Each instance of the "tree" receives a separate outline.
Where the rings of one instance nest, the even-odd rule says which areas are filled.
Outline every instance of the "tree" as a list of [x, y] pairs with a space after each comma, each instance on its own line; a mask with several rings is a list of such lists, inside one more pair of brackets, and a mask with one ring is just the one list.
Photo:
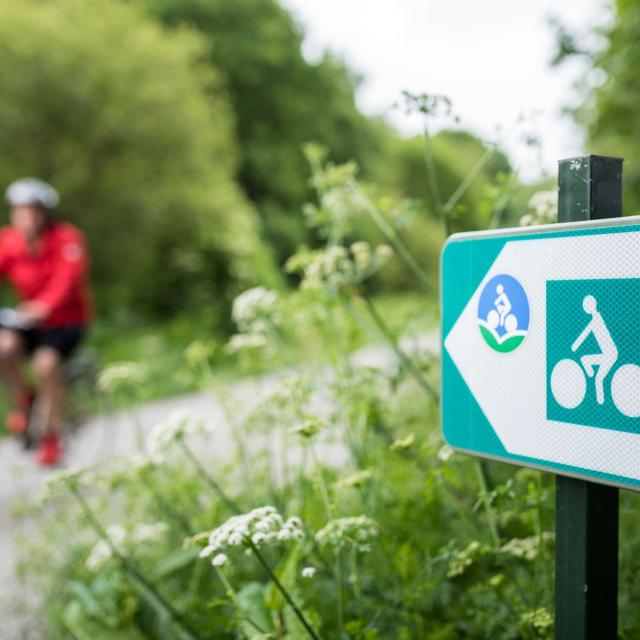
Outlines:
[[218, 76], [210, 64], [202, 63], [206, 49], [197, 34], [165, 31], [138, 8], [107, 0], [58, 0], [52, 2], [0, 0], [0, 147], [4, 152], [0, 168], [0, 185], [27, 174], [50, 180], [62, 192], [62, 213], [86, 231], [94, 258], [94, 277], [102, 304], [135, 305], [166, 312], [196, 300], [221, 298], [234, 286], [275, 278], [268, 250], [259, 238], [259, 221], [233, 180], [236, 160], [232, 115]]
[[585, 51], [573, 46], [567, 46], [567, 42], [577, 42], [577, 37], [570, 37], [561, 29], [558, 37], [560, 54], [555, 61], [561, 61], [568, 55], [586, 55], [592, 69], [579, 83], [585, 97], [582, 106], [573, 112], [576, 118], [585, 128], [590, 152], [610, 156], [624, 157], [624, 207], [626, 212], [637, 212], [640, 202], [640, 149], [637, 142], [640, 137], [640, 113], [637, 108], [640, 103], [640, 49], [638, 45], [640, 34], [640, 6], [637, 0], [616, 0], [613, 6], [613, 19], [608, 26], [597, 30], [601, 45], [595, 50]]
[[267, 234], [282, 260], [291, 254], [306, 233], [300, 214], [301, 206], [309, 196], [307, 167], [301, 152], [302, 145], [310, 140], [320, 142], [329, 149], [331, 157], [338, 162], [356, 159], [366, 175], [377, 153], [377, 124], [358, 112], [353, 98], [357, 80], [337, 59], [327, 56], [315, 65], [304, 60], [301, 49], [303, 33], [289, 13], [275, 0], [135, 0], [168, 25], [197, 28], [209, 42], [208, 58], [223, 74], [236, 116], [236, 127], [240, 151], [239, 178], [247, 194], [257, 206], [264, 219]]

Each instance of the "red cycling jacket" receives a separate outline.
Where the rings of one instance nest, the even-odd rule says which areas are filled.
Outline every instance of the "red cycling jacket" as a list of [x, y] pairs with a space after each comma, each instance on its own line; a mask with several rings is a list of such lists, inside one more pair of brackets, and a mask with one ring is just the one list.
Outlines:
[[67, 223], [54, 222], [47, 225], [37, 240], [35, 252], [30, 252], [26, 239], [14, 226], [0, 227], [0, 277], [5, 278], [13, 285], [22, 301], [36, 301], [41, 303], [50, 311], [41, 328], [48, 329], [65, 326], [88, 326], [92, 316], [92, 300], [88, 282], [88, 258], [83, 234], [75, 227]]

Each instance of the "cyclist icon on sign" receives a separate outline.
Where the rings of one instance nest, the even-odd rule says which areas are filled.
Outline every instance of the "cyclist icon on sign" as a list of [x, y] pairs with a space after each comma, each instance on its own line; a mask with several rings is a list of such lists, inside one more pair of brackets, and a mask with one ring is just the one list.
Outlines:
[[604, 381], [618, 358], [618, 350], [604, 321], [597, 309], [597, 301], [593, 296], [587, 295], [583, 301], [583, 310], [592, 316], [588, 324], [571, 346], [574, 353], [592, 333], [600, 349], [600, 353], [581, 356], [580, 360], [589, 378], [594, 377], [594, 366], [599, 367], [595, 376], [595, 385], [596, 399], [599, 405], [604, 404]]
[[609, 399], [621, 414], [630, 418], [640, 418], [640, 366], [633, 363], [619, 364], [619, 351], [603, 318], [597, 307], [597, 299], [592, 295], [587, 295], [583, 298], [582, 307], [591, 317], [587, 325], [571, 345], [571, 351], [575, 353], [583, 344], [588, 337], [592, 335], [600, 350], [599, 353], [582, 355], [577, 361], [570, 358], [562, 359], [556, 363], [551, 372], [550, 383], [551, 392], [556, 402], [565, 409], [573, 410], [584, 402], [587, 392], [587, 379], [594, 379], [596, 401], [598, 405], [606, 407], [604, 382], [612, 371]]
[[507, 295], [504, 291], [504, 286], [500, 283], [496, 288], [496, 292], [498, 296], [494, 302], [494, 305], [499, 315], [499, 326], [504, 326], [506, 316], [508, 315], [512, 308], [511, 303]]

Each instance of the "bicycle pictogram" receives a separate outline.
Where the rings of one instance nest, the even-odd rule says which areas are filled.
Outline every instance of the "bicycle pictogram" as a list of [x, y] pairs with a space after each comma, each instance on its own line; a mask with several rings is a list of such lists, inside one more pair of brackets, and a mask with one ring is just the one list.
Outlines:
[[[615, 368], [619, 359], [618, 348], [598, 307], [596, 298], [592, 295], [586, 295], [583, 300], [582, 308], [591, 318], [571, 346], [571, 350], [574, 354], [580, 349], [589, 336], [593, 336], [600, 352], [582, 355], [576, 359], [565, 358], [556, 363], [552, 370], [550, 382], [552, 394], [556, 402], [566, 409], [576, 409], [584, 402], [588, 389], [588, 380], [593, 380], [593, 387], [597, 404], [603, 406], [610, 400], [620, 413], [631, 418], [640, 417], [640, 366], [632, 363], [625, 363]], [[610, 399], [606, 397], [605, 382], [613, 370], [610, 382]]]

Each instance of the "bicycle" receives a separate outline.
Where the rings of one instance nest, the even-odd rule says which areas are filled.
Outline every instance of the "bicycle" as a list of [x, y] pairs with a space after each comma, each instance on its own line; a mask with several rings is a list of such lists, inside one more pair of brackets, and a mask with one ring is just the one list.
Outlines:
[[[64, 409], [64, 423], [67, 434], [79, 427], [86, 417], [86, 412], [83, 406], [82, 398], [88, 398], [95, 387], [98, 369], [98, 357], [91, 349], [81, 348], [62, 364], [62, 377], [67, 390], [67, 399]], [[20, 435], [24, 449], [30, 449], [38, 443], [45, 431], [49, 421], [48, 410], [36, 395], [29, 416], [27, 425]], [[19, 331], [30, 328], [25, 322], [19, 311], [10, 307], [0, 307], [0, 328], [4, 328]]]
[[[567, 358], [559, 361], [554, 367], [551, 374], [551, 388], [552, 394], [558, 404], [566, 409], [576, 409], [586, 398], [588, 376], [582, 364], [578, 361]], [[640, 366], [628, 362], [616, 368], [611, 379], [610, 394], [615, 406], [620, 413], [630, 418], [640, 417]]]

